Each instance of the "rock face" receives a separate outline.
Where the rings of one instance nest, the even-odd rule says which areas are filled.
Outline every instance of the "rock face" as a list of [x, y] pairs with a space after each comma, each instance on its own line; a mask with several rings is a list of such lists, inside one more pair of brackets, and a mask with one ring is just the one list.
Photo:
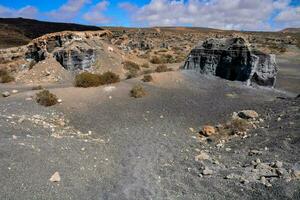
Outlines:
[[33, 60], [37, 62], [44, 60], [50, 54], [66, 69], [71, 71], [89, 69], [94, 62], [96, 55], [96, 49], [94, 44], [89, 44], [88, 41], [92, 41], [93, 38], [99, 40], [101, 40], [108, 36], [110, 33], [106, 31], [75, 32], [66, 31], [66, 32], [55, 33], [46, 35], [36, 39], [31, 42], [27, 47], [26, 58]]
[[229, 39], [211, 39], [207, 40], [197, 47], [192, 50], [184, 66], [184, 69], [190, 69], [195, 70], [203, 74], [215, 75], [225, 79], [234, 81], [234, 80], [246, 82], [249, 85], [253, 83], [260, 85], [273, 87], [275, 85], [277, 72], [277, 66], [275, 60], [275, 55], [270, 55], [257, 51], [251, 51], [246, 42], [243, 38], [231, 38]]

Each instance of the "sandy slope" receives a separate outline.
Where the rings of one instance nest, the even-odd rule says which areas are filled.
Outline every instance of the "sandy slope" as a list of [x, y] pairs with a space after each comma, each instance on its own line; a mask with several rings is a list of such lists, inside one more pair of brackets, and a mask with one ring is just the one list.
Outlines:
[[[50, 89], [62, 99], [63, 103], [50, 108], [44, 108], [31, 101], [25, 101], [26, 96], [32, 92], [25, 88], [20, 93], [7, 98], [0, 98], [0, 121], [1, 127], [0, 138], [0, 170], [2, 177], [0, 181], [0, 199], [171, 199], [299, 199], [299, 181], [293, 180], [287, 183], [281, 179], [274, 182], [271, 189], [257, 183], [242, 184], [238, 181], [224, 179], [225, 175], [234, 171], [233, 167], [242, 170], [242, 165], [256, 158], [248, 157], [248, 150], [254, 147], [261, 148], [268, 147], [270, 150], [257, 157], [264, 161], [282, 160], [287, 168], [291, 168], [300, 158], [299, 139], [299, 112], [285, 112], [280, 122], [275, 121], [279, 113], [292, 108], [299, 110], [299, 101], [289, 99], [281, 100], [275, 97], [287, 95], [274, 90], [254, 88], [249, 88], [237, 82], [225, 81], [217, 78], [207, 77], [188, 71], [171, 72], [154, 75], [154, 83], [142, 83], [149, 94], [141, 99], [133, 99], [127, 94], [133, 85], [140, 83], [139, 79], [127, 80], [109, 87], [103, 87], [84, 89], [70, 87]], [[196, 130], [204, 124], [221, 122], [229, 118], [233, 112], [243, 109], [256, 109], [266, 121], [265, 129], [258, 129], [252, 132], [250, 138], [233, 140], [221, 149], [217, 149], [214, 144], [202, 144], [196, 139], [197, 134], [190, 131], [191, 126]], [[207, 150], [211, 157], [218, 159], [220, 163], [212, 176], [199, 177], [203, 164], [196, 162], [194, 158], [200, 148]], [[48, 180], [55, 171], [59, 172], [62, 180], [58, 183], [52, 183]], [[35, 122], [32, 117], [37, 114], [45, 117], [46, 123]], [[65, 119], [66, 124], [61, 124], [58, 119]], [[225, 151], [225, 147], [231, 147], [231, 152]], [[294, 125], [287, 125], [292, 120]], [[20, 122], [22, 114], [25, 119]], [[280, 126], [286, 127], [280, 130]]]

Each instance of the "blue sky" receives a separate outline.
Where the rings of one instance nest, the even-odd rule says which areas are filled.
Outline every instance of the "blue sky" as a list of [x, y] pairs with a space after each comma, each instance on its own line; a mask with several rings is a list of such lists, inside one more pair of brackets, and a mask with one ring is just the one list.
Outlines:
[[193, 26], [245, 30], [276, 30], [288, 27], [300, 27], [300, 0], [126, 0], [122, 1], [114, 0], [0, 0], [0, 17], [22, 17], [50, 21], [55, 21], [72, 22], [85, 24], [115, 26]]

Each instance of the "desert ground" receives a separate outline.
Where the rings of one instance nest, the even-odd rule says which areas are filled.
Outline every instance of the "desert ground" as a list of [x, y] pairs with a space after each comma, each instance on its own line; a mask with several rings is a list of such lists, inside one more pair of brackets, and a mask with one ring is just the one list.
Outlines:
[[[58, 63], [47, 59], [36, 64], [32, 69], [37, 74], [32, 76], [32, 70], [15, 72], [18, 79], [11, 83], [0, 84], [0, 92], [10, 91], [9, 97], [0, 97], [0, 199], [114, 199], [118, 200], [145, 199], [182, 199], [186, 200], [213, 199], [300, 199], [300, 133], [300, 58], [300, 49], [294, 45], [288, 45], [284, 53], [277, 52], [278, 75], [275, 87], [249, 86], [242, 82], [225, 80], [218, 77], [201, 74], [191, 70], [182, 70], [182, 61], [165, 64], [173, 71], [160, 73], [152, 71], [153, 82], [142, 82], [143, 73], [127, 79], [123, 69], [117, 68], [121, 62], [116, 57], [130, 58], [141, 65], [144, 61], [139, 50], [127, 54], [123, 53], [122, 45], [117, 48], [118, 40], [128, 41], [121, 36], [110, 43], [100, 43], [104, 49], [104, 66], [111, 59], [117, 60], [113, 70], [122, 77], [120, 82], [96, 87], [82, 88], [73, 86], [73, 73], [66, 73]], [[221, 135], [214, 137], [204, 137], [199, 133], [204, 125], [216, 125], [224, 123], [231, 119], [234, 113], [243, 110], [255, 110], [259, 116], [245, 133], [232, 135]], [[38, 83], [59, 98], [62, 102], [46, 108], [35, 101], [35, 94], [41, 90], [32, 90]], [[141, 85], [147, 93], [143, 98], [133, 98], [129, 95], [131, 88], [137, 84]], [[51, 65], [51, 70], [57, 70], [43, 80], [40, 75]], [[57, 73], [63, 79], [59, 81], [48, 78]], [[187, 54], [193, 46], [194, 40], [187, 45]], [[107, 51], [108, 46], [114, 46], [114, 52]], [[58, 172], [59, 179], [53, 175]], [[106, 67], [98, 69], [106, 71]]]

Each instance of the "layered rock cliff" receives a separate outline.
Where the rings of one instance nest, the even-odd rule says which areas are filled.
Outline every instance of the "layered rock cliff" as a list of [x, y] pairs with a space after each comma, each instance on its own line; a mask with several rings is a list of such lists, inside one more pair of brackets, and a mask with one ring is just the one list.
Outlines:
[[230, 38], [228, 39], [208, 39], [200, 45], [192, 50], [184, 66], [184, 69], [192, 69], [204, 74], [214, 75], [225, 79], [234, 81], [234, 80], [246, 82], [249, 85], [254, 83], [259, 85], [272, 87], [275, 85], [277, 72], [278, 71], [275, 59], [275, 55], [263, 53], [259, 51], [252, 51], [246, 41], [242, 38]]

